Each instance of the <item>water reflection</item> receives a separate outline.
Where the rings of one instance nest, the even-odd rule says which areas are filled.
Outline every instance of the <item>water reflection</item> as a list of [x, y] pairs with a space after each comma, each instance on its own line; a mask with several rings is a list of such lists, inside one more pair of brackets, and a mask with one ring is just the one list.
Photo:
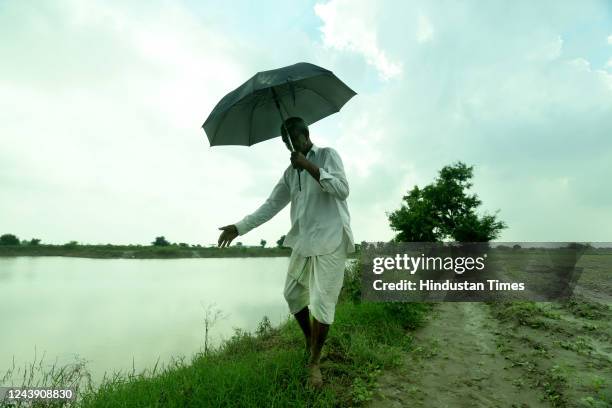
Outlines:
[[190, 356], [204, 347], [204, 306], [215, 305], [226, 317], [216, 323], [211, 334], [211, 341], [217, 344], [232, 334], [235, 327], [253, 331], [264, 315], [268, 316], [273, 324], [279, 324], [289, 313], [282, 294], [288, 258], [240, 258], [157, 260], [67, 258], [61, 257], [19, 257], [15, 258], [0, 258], [0, 306], [3, 328], [0, 338], [0, 375], [12, 366], [13, 357], [17, 366], [33, 362], [35, 349], [39, 360], [44, 352], [46, 363], [68, 364], [74, 362], [75, 355], [85, 359], [95, 381], [99, 381], [105, 371], [132, 371], [132, 363], [137, 372], [153, 367], [159, 358], [160, 364], [169, 362], [173, 356]]

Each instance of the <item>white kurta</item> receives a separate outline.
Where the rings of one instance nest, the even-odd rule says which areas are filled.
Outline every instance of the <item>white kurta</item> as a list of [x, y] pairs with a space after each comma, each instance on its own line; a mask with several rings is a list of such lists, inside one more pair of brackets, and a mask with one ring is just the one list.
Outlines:
[[243, 235], [272, 218], [291, 201], [291, 227], [282, 245], [292, 247], [284, 293], [291, 313], [296, 313], [308, 304], [314, 317], [321, 322], [330, 324], [334, 321], [335, 307], [343, 282], [346, 254], [355, 251], [353, 237], [350, 225], [350, 216], [346, 200], [350, 193], [341, 158], [333, 148], [319, 148], [313, 145], [305, 157], [319, 167], [320, 175], [319, 183], [305, 171], [301, 171], [301, 191], [299, 187], [297, 172], [290, 164], [264, 204], [254, 212], [235, 224], [239, 235]]
[[349, 188], [340, 156], [332, 147], [319, 148], [313, 145], [305, 157], [320, 168], [320, 181], [318, 182], [305, 171], [301, 171], [301, 192], [299, 189], [297, 172], [290, 164], [265, 203], [253, 213], [245, 217], [236, 224], [239, 235], [243, 235], [272, 218], [291, 201], [291, 228], [286, 235], [283, 245], [291, 248], [303, 257], [333, 253], [340, 243], [345, 232], [348, 239], [346, 253], [354, 252], [354, 241], [350, 224], [350, 216], [346, 200], [349, 194]]

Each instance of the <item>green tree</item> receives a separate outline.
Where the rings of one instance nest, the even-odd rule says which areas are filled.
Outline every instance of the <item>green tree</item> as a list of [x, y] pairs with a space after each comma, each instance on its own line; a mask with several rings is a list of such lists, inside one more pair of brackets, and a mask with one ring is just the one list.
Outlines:
[[282, 235], [279, 240], [276, 241], [277, 246], [278, 248], [282, 248], [284, 246], [282, 245], [284, 240], [286, 236], [287, 235]]
[[0, 238], [0, 245], [20, 245], [20, 242], [16, 235], [10, 234], [3, 234]]
[[506, 228], [506, 224], [496, 219], [496, 215], [484, 215], [479, 217], [476, 213], [476, 208], [482, 203], [474, 193], [470, 195], [466, 191], [473, 185], [470, 181], [473, 176], [473, 167], [458, 162], [441, 169], [436, 180], [422, 189], [416, 186], [404, 196], [401, 208], [387, 215], [392, 229], [398, 233], [393, 240], [400, 242], [438, 242], [449, 239], [461, 242], [487, 242], [498, 237], [502, 229]]
[[267, 241], [263, 239], [261, 239], [260, 244], [261, 247], [264, 248], [265, 248], [265, 246], [267, 243]]
[[169, 246], [170, 244], [165, 238], [164, 236], [159, 236], [161, 237], [156, 237], [154, 242], [152, 242], [152, 245], [155, 246]]
[[33, 238], [29, 241], [29, 245], [32, 246], [38, 246], [40, 244], [41, 240], [42, 239], [37, 239]]

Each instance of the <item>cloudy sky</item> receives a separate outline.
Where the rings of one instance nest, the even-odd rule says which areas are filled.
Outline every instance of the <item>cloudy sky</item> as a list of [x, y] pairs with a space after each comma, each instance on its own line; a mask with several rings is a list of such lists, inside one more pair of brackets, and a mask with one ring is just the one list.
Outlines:
[[[219, 226], [234, 223], [257, 208], [265, 200], [288, 163], [288, 153], [278, 138], [249, 147], [210, 146], [200, 126], [218, 100], [257, 72], [305, 61], [330, 69], [358, 93], [340, 112], [311, 126], [311, 139], [319, 146], [334, 146], [343, 158], [351, 190], [348, 202], [356, 241], [386, 240], [393, 236], [385, 213], [397, 209], [408, 189], [430, 183], [442, 166], [461, 160], [475, 167], [474, 191], [483, 201], [481, 212], [495, 213], [509, 225], [498, 241], [612, 241], [612, 4], [607, 1], [440, 1], [380, 2], [351, 0], [272, 2], [131, 1], [5, 1], [0, 1], [0, 233], [14, 233], [22, 239], [37, 237], [48, 243], [148, 243], [161, 234], [173, 242], [216, 243]], [[239, 239], [246, 244], [258, 244], [261, 238], [273, 243], [290, 228], [288, 207], [269, 222]]]

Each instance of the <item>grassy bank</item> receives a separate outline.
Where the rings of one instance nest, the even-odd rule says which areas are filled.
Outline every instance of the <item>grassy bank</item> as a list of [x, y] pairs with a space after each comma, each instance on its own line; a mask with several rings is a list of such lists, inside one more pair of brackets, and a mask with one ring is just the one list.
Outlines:
[[186, 247], [177, 245], [161, 246], [117, 245], [38, 245], [34, 246], [26, 245], [16, 245], [12, 246], [0, 246], [0, 256], [58, 256], [92, 258], [116, 258], [141, 259], [201, 258], [234, 257], [288, 257], [291, 253], [290, 248], [278, 248], [242, 247], [234, 246], [226, 248], [205, 247]]
[[380, 370], [396, 366], [402, 352], [411, 348], [410, 330], [420, 325], [431, 306], [423, 304], [393, 304], [359, 303], [359, 273], [357, 267], [348, 268], [344, 287], [322, 359], [322, 370], [326, 384], [321, 391], [310, 391], [306, 385], [307, 372], [305, 366], [304, 340], [297, 324], [291, 319], [277, 327], [272, 327], [265, 317], [254, 334], [237, 330], [233, 336], [218, 348], [207, 354], [195, 354], [190, 362], [177, 361], [155, 372], [107, 378], [97, 390], [82, 388], [79, 407], [201, 407], [205, 406], [242, 407], [311, 407], [358, 406], [371, 398], [377, 376]]

